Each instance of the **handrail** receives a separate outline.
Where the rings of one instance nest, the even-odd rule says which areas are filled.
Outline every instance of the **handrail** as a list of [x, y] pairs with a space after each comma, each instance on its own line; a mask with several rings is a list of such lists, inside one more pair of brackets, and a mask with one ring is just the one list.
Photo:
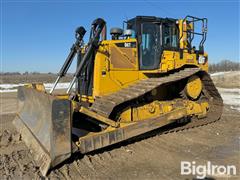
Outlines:
[[[201, 35], [202, 37], [202, 38], [199, 44], [199, 49], [203, 49], [203, 46], [206, 40], [207, 32], [207, 18], [201, 18], [188, 15], [182, 20], [182, 30], [181, 35], [178, 41], [179, 41], [180, 44], [180, 40], [181, 41], [183, 37], [183, 33], [185, 32], [190, 33], [190, 41], [189, 43], [191, 44], [194, 38], [194, 35]], [[202, 33], [196, 32], [195, 31], [195, 23], [199, 21], [203, 22], [202, 23]], [[192, 30], [188, 31], [190, 30], [184, 30], [183, 27], [184, 23], [188, 23], [193, 23], [193, 25]]]

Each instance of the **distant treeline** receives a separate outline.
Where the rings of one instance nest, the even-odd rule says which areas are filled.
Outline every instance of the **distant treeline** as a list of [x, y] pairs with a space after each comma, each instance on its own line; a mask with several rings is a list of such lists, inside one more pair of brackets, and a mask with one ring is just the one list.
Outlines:
[[235, 71], [240, 70], [240, 62], [236, 62], [228, 60], [223, 60], [218, 63], [210, 63], [209, 66], [209, 72], [213, 72], [228, 71]]
[[[22, 75], [26, 76], [35, 75], [51, 75], [56, 76], [57, 74], [58, 73], [47, 72], [49, 73], [35, 72], [29, 72], [27, 71], [23, 73], [17, 72], [0, 72], [0, 75]], [[66, 76], [71, 76], [74, 74], [72, 73], [67, 73]]]
[[45, 74], [55, 74], [50, 72], [49, 73], [45, 73], [35, 72], [29, 72], [27, 71], [23, 73], [17, 72], [0, 72], [0, 75], [30, 75]]

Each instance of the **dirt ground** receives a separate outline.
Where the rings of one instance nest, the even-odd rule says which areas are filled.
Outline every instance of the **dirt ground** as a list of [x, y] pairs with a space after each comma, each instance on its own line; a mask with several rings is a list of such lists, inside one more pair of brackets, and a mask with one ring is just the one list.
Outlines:
[[[180, 176], [180, 161], [195, 161], [204, 164], [209, 161], [215, 164], [228, 165], [235, 165], [238, 171], [240, 168], [239, 134], [240, 126], [240, 120], [239, 122], [240, 113], [232, 110], [225, 106], [223, 115], [221, 120], [212, 124], [175, 133], [156, 135], [143, 140], [129, 143], [125, 143], [121, 146], [119, 146], [95, 153], [82, 156], [79, 154], [74, 155], [71, 159], [64, 164], [51, 171], [48, 177], [52, 179], [129, 179], [192, 179], [192, 177]], [[21, 139], [21, 136], [12, 125], [15, 114], [6, 114], [1, 116], [0, 147], [0, 173], [3, 179], [37, 179], [41, 178], [40, 172], [35, 164], [29, 151]], [[229, 179], [239, 179], [239, 171], [238, 172], [238, 177], [232, 177]], [[228, 177], [220, 177], [227, 180]]]
[[[237, 169], [237, 176], [214, 176], [213, 179], [240, 179], [240, 117], [240, 112], [236, 111], [225, 105], [223, 114], [221, 119], [215, 123], [200, 127], [186, 130], [180, 132], [165, 134], [161, 134], [161, 130], [154, 136], [141, 140], [128, 142], [93, 153], [85, 155], [76, 154], [66, 162], [50, 171], [48, 178], [53, 179], [161, 179], [165, 180], [170, 179], [193, 179], [193, 176], [184, 176], [180, 175], [180, 165], [181, 161], [195, 161], [199, 164], [205, 164], [210, 160], [212, 164], [221, 165], [235, 165]], [[40, 179], [42, 178], [38, 168], [35, 164], [29, 150], [21, 139], [21, 136], [12, 125], [12, 120], [14, 119], [16, 110], [16, 93], [0, 93], [0, 128], [0, 179]]]

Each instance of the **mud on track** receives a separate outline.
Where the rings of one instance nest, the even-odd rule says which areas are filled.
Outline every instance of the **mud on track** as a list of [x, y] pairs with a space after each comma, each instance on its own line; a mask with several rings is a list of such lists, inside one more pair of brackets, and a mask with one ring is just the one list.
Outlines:
[[[77, 153], [70, 159], [50, 172], [48, 176], [51, 179], [141, 179], [184, 179], [193, 177], [180, 176], [180, 163], [182, 160], [189, 161], [195, 161], [200, 164], [204, 164], [210, 160], [213, 164], [228, 165], [236, 165], [238, 172], [238, 177], [228, 177], [230, 179], [239, 179], [240, 159], [239, 135], [240, 129], [239, 112], [230, 109], [229, 107], [225, 106], [223, 116], [221, 120], [215, 123], [209, 125], [174, 133], [158, 135], [153, 136], [146, 139], [125, 143], [99, 151], [95, 153], [83, 156]], [[21, 136], [12, 125], [12, 121], [15, 115], [13, 114], [6, 114], [1, 116], [0, 124], [1, 128], [0, 133], [0, 169], [1, 179], [39, 179], [41, 176], [37, 166], [33, 162], [31, 154], [25, 145], [21, 140]], [[218, 177], [215, 179], [226, 179], [227, 177]]]

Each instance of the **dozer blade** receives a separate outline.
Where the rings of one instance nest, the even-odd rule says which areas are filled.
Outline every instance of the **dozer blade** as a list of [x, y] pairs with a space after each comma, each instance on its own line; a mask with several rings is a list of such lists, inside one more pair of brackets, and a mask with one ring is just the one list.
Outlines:
[[20, 87], [18, 89], [18, 112], [16, 117], [13, 122], [19, 132], [21, 133], [23, 141], [25, 142], [33, 156], [37, 166], [39, 166], [41, 173], [45, 176], [50, 168], [60, 163], [71, 156], [71, 102], [68, 100], [58, 99], [55, 97], [45, 93], [32, 88]]

